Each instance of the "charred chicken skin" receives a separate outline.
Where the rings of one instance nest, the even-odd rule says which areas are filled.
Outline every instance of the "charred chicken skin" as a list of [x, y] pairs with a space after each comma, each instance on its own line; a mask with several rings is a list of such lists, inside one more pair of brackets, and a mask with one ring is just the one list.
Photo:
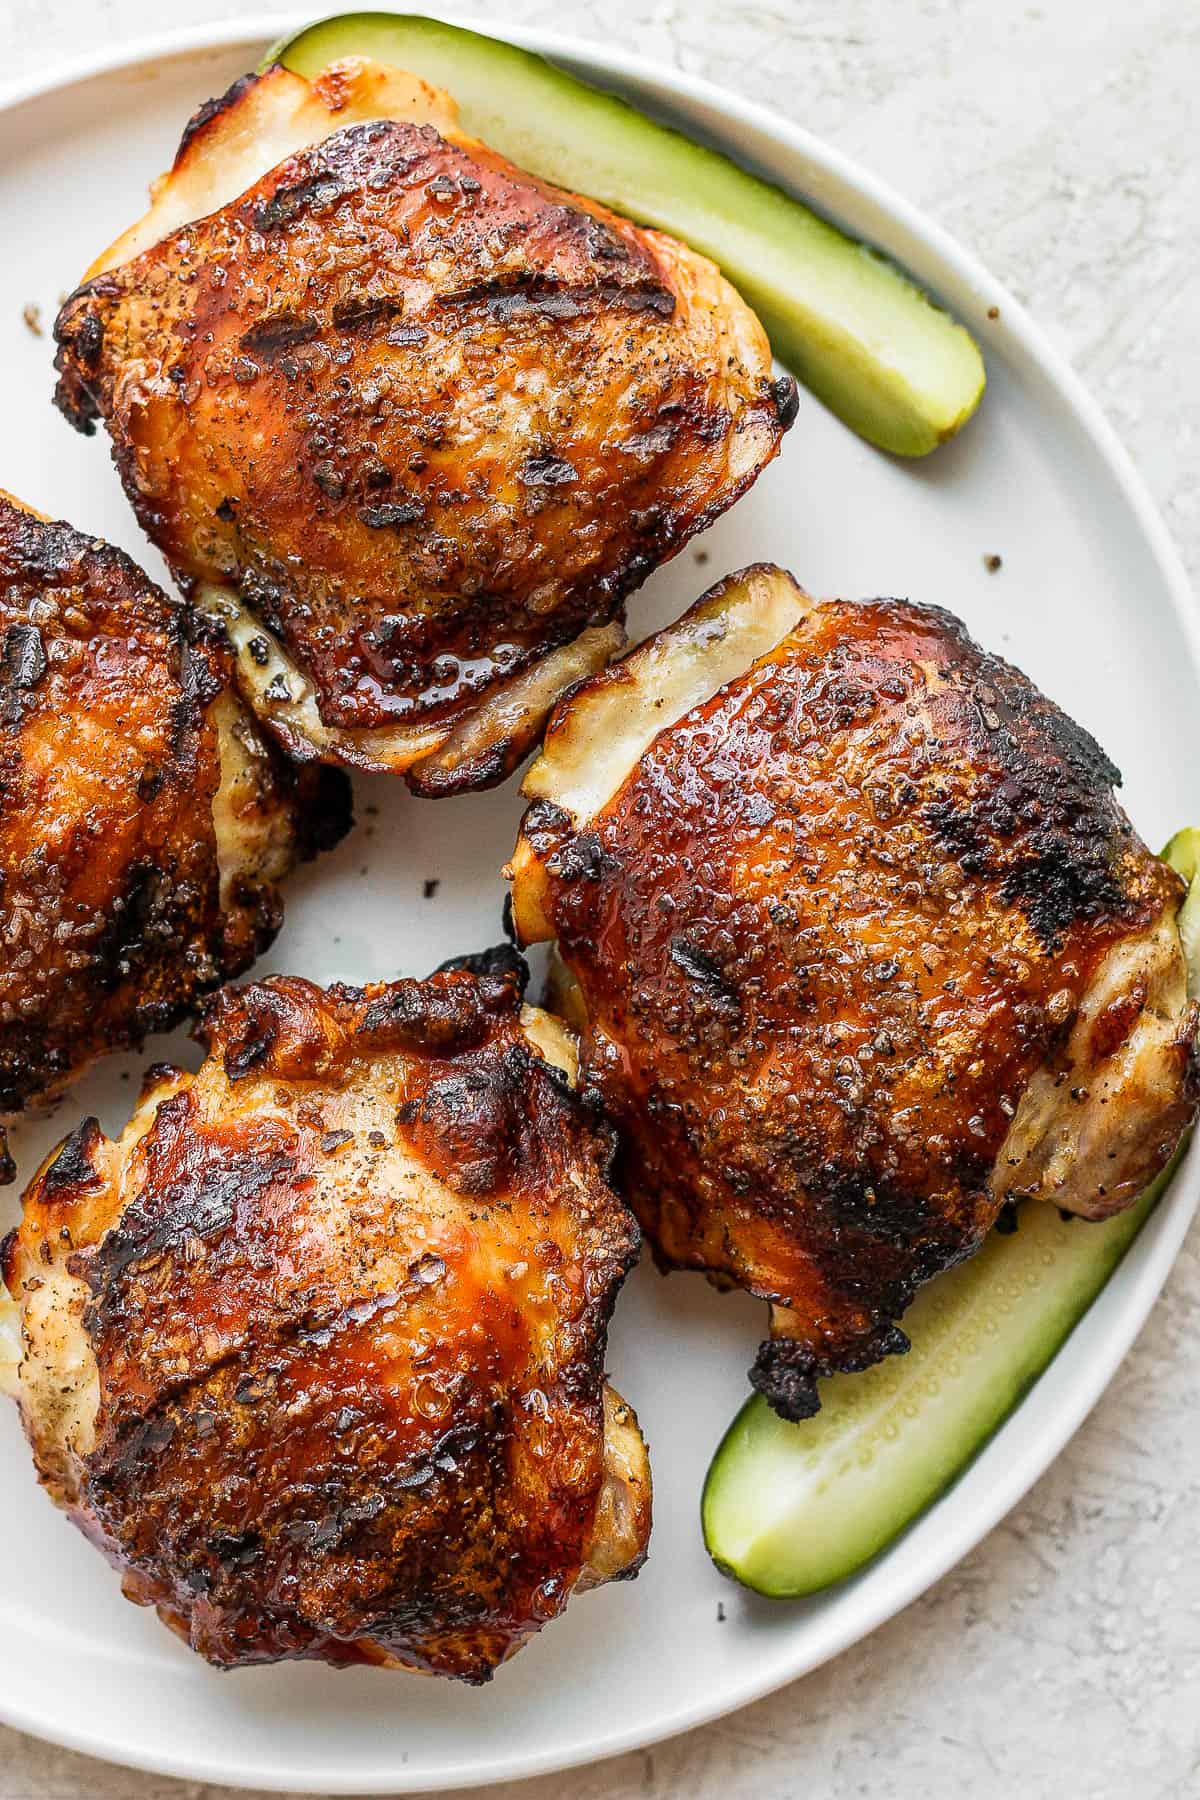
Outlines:
[[637, 1253], [638, 1228], [607, 1182], [612, 1134], [573, 1090], [572, 1042], [557, 1021], [521, 1004], [520, 960], [503, 951], [421, 981], [327, 990], [283, 977], [216, 996], [198, 1029], [209, 1054], [198, 1074], [155, 1068], [129, 1127], [112, 1142], [89, 1119], [50, 1157], [25, 1196], [23, 1222], [4, 1247], [4, 1273], [23, 1325], [20, 1404], [42, 1482], [125, 1575], [125, 1588], [219, 1667], [292, 1658], [394, 1665], [481, 1682], [583, 1588], [637, 1572], [648, 1536], [650, 1493], [644, 1446], [631, 1411], [604, 1382], [605, 1330], [618, 1287]]
[[219, 633], [170, 602], [121, 551], [0, 497], [0, 907], [4, 952], [0, 967], [0, 1116], [52, 1095], [102, 1051], [139, 1045], [147, 1032], [173, 1025], [213, 984], [244, 969], [274, 936], [282, 915], [277, 883], [295, 861], [340, 838], [349, 823], [349, 788], [337, 770], [297, 772], [266, 742], [231, 688], [232, 658]]
[[623, 598], [744, 491], [774, 454], [796, 407], [792, 380], [774, 380], [763, 328], [712, 264], [674, 241], [528, 175], [459, 130], [453, 100], [412, 76], [352, 58], [308, 81], [279, 67], [245, 79], [195, 117], [146, 217], [100, 259], [58, 317], [59, 406], [84, 431], [102, 417], [136, 515], [190, 596], [224, 618], [236, 644], [242, 690], [294, 754], [405, 773], [413, 789], [433, 795], [501, 780], [530, 748], [557, 693], [605, 663], [620, 645]]
[[786, 1417], [816, 1410], [815, 1377], [866, 1365], [907, 1345], [896, 1323], [918, 1284], [975, 1251], [1005, 1201], [1034, 1196], [1093, 1219], [1126, 1207], [1165, 1163], [1195, 1108], [1197, 1023], [1176, 924], [1183, 884], [1138, 838], [1112, 796], [1119, 775], [1095, 742], [1008, 664], [982, 651], [950, 614], [896, 600], [814, 603], [781, 571], [758, 567], [720, 585], [679, 622], [563, 701], [525, 785], [532, 799], [514, 862], [513, 914], [522, 940], [557, 938], [566, 1010], [583, 1033], [583, 1063], [623, 1133], [621, 1178], [663, 1267], [699, 1269], [771, 1301], [773, 1338], [760, 1350], [753, 1381]]

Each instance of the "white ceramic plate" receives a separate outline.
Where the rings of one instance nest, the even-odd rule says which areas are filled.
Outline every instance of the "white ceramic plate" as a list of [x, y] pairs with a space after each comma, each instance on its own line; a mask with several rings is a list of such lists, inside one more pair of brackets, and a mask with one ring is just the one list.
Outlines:
[[[683, 1276], [663, 1283], [644, 1267], [625, 1289], [612, 1333], [611, 1370], [643, 1419], [656, 1473], [656, 1524], [650, 1560], [639, 1581], [586, 1597], [481, 1691], [375, 1672], [294, 1666], [217, 1676], [119, 1595], [117, 1579], [38, 1491], [12, 1409], [0, 1416], [0, 1488], [7, 1549], [0, 1592], [0, 1716], [19, 1727], [105, 1757], [187, 1777], [324, 1793], [426, 1790], [535, 1774], [645, 1744], [728, 1711], [819, 1665], [903, 1607], [980, 1540], [1046, 1467], [1102, 1392], [1160, 1289], [1195, 1205], [1200, 1169], [1195, 1154], [1095, 1307], [1016, 1414], [956, 1487], [867, 1572], [825, 1596], [794, 1604], [762, 1602], [722, 1580], [703, 1553], [697, 1502], [710, 1453], [740, 1400], [763, 1309]], [[985, 344], [991, 381], [981, 413], [960, 441], [909, 467], [874, 454], [809, 399], [773, 468], [734, 512], [653, 579], [630, 607], [638, 630], [672, 618], [716, 575], [756, 558], [779, 559], [819, 593], [901, 594], [953, 608], [987, 646], [1008, 655], [1100, 738], [1126, 772], [1126, 805], [1152, 844], [1200, 815], [1200, 642], [1183, 571], [1137, 478], [1091, 402], [1011, 299], [984, 271], [886, 188], [791, 125], [690, 77], [544, 34], [511, 34], [704, 133], [884, 247], [957, 310]], [[77, 69], [0, 105], [0, 356], [6, 401], [0, 432], [0, 487], [119, 542], [161, 576], [125, 505], [103, 444], [77, 438], [49, 407], [51, 343], [23, 323], [23, 308], [37, 305], [45, 328], [90, 257], [141, 210], [147, 180], [166, 165], [191, 109], [256, 62], [277, 21], [177, 37]], [[358, 782], [359, 828], [339, 852], [291, 884], [286, 928], [264, 966], [330, 980], [422, 974], [444, 957], [497, 940], [502, 887], [496, 871], [511, 847], [520, 807], [516, 789], [431, 804], [379, 779]], [[16, 1134], [21, 1173], [86, 1109], [123, 1123], [142, 1059], [128, 1058], [88, 1079], [49, 1121]], [[12, 1190], [0, 1200], [0, 1230], [17, 1208]], [[985, 572], [984, 554], [1003, 556], [1000, 573]]]

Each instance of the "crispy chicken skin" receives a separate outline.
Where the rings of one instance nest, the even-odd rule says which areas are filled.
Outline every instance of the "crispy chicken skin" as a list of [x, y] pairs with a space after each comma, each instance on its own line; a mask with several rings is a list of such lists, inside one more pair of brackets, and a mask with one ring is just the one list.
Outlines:
[[552, 719], [514, 863], [514, 918], [523, 940], [556, 936], [587, 1069], [623, 1134], [621, 1179], [663, 1266], [701, 1269], [771, 1300], [775, 1338], [760, 1351], [754, 1382], [787, 1417], [816, 1410], [816, 1376], [864, 1366], [907, 1344], [896, 1324], [918, 1284], [976, 1250], [1004, 1200], [1032, 1195], [1095, 1218], [1125, 1207], [1164, 1164], [1195, 1108], [1197, 1024], [1176, 926], [1182, 882], [1144, 847], [1111, 794], [1119, 775], [1093, 740], [1010, 666], [979, 649], [951, 614], [894, 600], [814, 603], [782, 572], [758, 568], [721, 585], [676, 625], [567, 699]]
[[[772, 379], [768, 342], [757, 320], [711, 264], [674, 241], [533, 178], [458, 130], [450, 97], [376, 64], [348, 60], [310, 83], [279, 68], [241, 82], [194, 121], [146, 222], [123, 239], [64, 307], [57, 323], [60, 408], [82, 430], [103, 417], [136, 515], [188, 593], [234, 619], [243, 689], [293, 752], [404, 772], [416, 791], [440, 794], [502, 780], [530, 747], [555, 695], [615, 653], [623, 598], [754, 482], [795, 413], [795, 383]], [[262, 167], [247, 161], [246, 141], [263, 143]]]
[[635, 1573], [644, 1556], [651, 1501], [645, 1451], [631, 1411], [603, 1381], [607, 1318], [637, 1251], [638, 1228], [607, 1182], [611, 1131], [574, 1090], [571, 1042], [557, 1021], [521, 1005], [523, 965], [507, 950], [413, 981], [325, 991], [301, 979], [276, 978], [213, 998], [197, 1031], [209, 1054], [197, 1075], [156, 1068], [125, 1134], [110, 1142], [89, 1119], [51, 1156], [25, 1196], [23, 1223], [6, 1244], [3, 1274], [22, 1312], [21, 1409], [43, 1483], [125, 1575], [125, 1588], [219, 1667], [294, 1658], [402, 1666], [479, 1683], [564, 1607], [573, 1590]]
[[0, 916], [5, 954], [0, 962], [0, 1116], [52, 1094], [101, 1052], [140, 1044], [147, 1032], [172, 1025], [215, 983], [244, 969], [274, 936], [282, 915], [277, 883], [295, 861], [338, 839], [350, 821], [346, 779], [334, 770], [295, 771], [265, 742], [231, 689], [231, 655], [215, 631], [170, 602], [121, 551], [0, 497]]

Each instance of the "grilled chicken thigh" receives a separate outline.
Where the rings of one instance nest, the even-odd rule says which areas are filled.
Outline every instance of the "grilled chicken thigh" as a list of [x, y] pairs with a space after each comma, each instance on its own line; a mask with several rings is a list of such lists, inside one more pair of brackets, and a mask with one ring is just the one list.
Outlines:
[[816, 1410], [815, 1377], [865, 1365], [907, 1345], [896, 1324], [918, 1284], [976, 1250], [1004, 1201], [1033, 1196], [1094, 1219], [1126, 1207], [1165, 1162], [1195, 1108], [1197, 1008], [1189, 1002], [1176, 920], [1183, 884], [1143, 846], [1111, 794], [1119, 775], [1093, 740], [1006, 663], [981, 651], [950, 614], [894, 600], [814, 603], [781, 571], [758, 567], [719, 585], [681, 620], [563, 701], [525, 785], [531, 804], [514, 861], [513, 914], [521, 940], [558, 939], [567, 1009], [583, 1033], [583, 1063], [623, 1132], [622, 1181], [663, 1266], [700, 1269], [770, 1300], [774, 1338], [760, 1352], [753, 1380], [786, 1417]]
[[623, 597], [754, 482], [795, 413], [795, 384], [774, 378], [762, 327], [713, 265], [674, 241], [528, 175], [459, 130], [453, 100], [410, 75], [352, 58], [308, 81], [279, 67], [245, 79], [195, 117], [145, 219], [98, 261], [58, 318], [59, 406], [81, 430], [103, 417], [131, 504], [186, 591], [229, 624], [244, 693], [293, 753], [404, 773], [414, 790], [435, 795], [499, 781], [530, 747], [555, 695], [616, 653]]
[[294, 771], [265, 741], [231, 688], [231, 653], [212, 628], [185, 615], [119, 550], [0, 497], [0, 918], [4, 949], [0, 965], [0, 1116], [52, 1094], [102, 1051], [131, 1046], [182, 1017], [205, 989], [245, 968], [273, 937], [282, 916], [277, 883], [295, 861], [338, 839], [350, 821], [346, 778], [331, 770]]
[[197, 1075], [155, 1068], [128, 1128], [110, 1142], [89, 1119], [50, 1157], [25, 1197], [23, 1222], [4, 1247], [4, 1274], [24, 1326], [19, 1399], [42, 1482], [125, 1575], [125, 1588], [218, 1666], [296, 1658], [391, 1664], [480, 1682], [583, 1588], [637, 1572], [649, 1528], [650, 1487], [644, 1447], [632, 1412], [603, 1380], [607, 1321], [620, 1283], [637, 1254], [638, 1228], [607, 1183], [611, 1133], [573, 1093], [573, 1045], [557, 1021], [521, 1004], [520, 961], [504, 951], [419, 981], [327, 990], [282, 977], [216, 996], [198, 1028], [209, 1055]]

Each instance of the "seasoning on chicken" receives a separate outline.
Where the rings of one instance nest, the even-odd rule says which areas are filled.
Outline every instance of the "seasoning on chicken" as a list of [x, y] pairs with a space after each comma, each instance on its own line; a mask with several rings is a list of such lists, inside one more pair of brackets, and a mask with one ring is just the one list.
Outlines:
[[54, 1094], [101, 1052], [140, 1045], [147, 1033], [173, 1025], [217, 982], [244, 969], [276, 934], [282, 914], [277, 884], [295, 862], [338, 840], [350, 823], [349, 791], [344, 776], [333, 770], [295, 771], [262, 737], [230, 686], [232, 657], [217, 632], [173, 604], [117, 548], [40, 517], [0, 494], [0, 927], [0, 1117]]
[[244, 694], [293, 754], [404, 773], [415, 791], [437, 795], [496, 783], [528, 752], [556, 695], [618, 651], [624, 597], [747, 489], [776, 451], [796, 408], [794, 382], [772, 377], [769, 344], [757, 319], [711, 263], [678, 243], [526, 174], [459, 130], [451, 97], [380, 63], [347, 58], [309, 82], [279, 67], [242, 81], [195, 117], [146, 217], [95, 264], [58, 318], [59, 406], [84, 431], [103, 418], [131, 504], [187, 593], [228, 623]]
[[521, 1004], [523, 964], [503, 950], [415, 981], [323, 990], [302, 979], [276, 978], [214, 997], [198, 1031], [209, 1052], [198, 1074], [155, 1068], [128, 1128], [112, 1141], [89, 1119], [53, 1153], [25, 1196], [23, 1222], [5, 1246], [3, 1275], [22, 1315], [20, 1403], [40, 1475], [51, 1494], [124, 1573], [125, 1589], [220, 1667], [293, 1658], [393, 1665], [482, 1682], [580, 1590], [637, 1572], [649, 1533], [650, 1483], [635, 1416], [603, 1379], [607, 1323], [619, 1286], [637, 1253], [638, 1229], [607, 1182], [611, 1131], [573, 1091], [573, 1044], [556, 1020]]
[[908, 1345], [896, 1323], [919, 1284], [976, 1250], [1004, 1201], [1032, 1196], [1092, 1219], [1124, 1209], [1164, 1165], [1195, 1109], [1197, 1008], [1188, 1002], [1177, 916], [1184, 889], [1177, 875], [1147, 851], [1111, 794], [1119, 774], [1096, 744], [1014, 668], [979, 649], [951, 614], [897, 600], [813, 602], [784, 572], [759, 566], [718, 585], [680, 620], [562, 702], [524, 786], [531, 804], [513, 863], [513, 914], [521, 942], [557, 938], [569, 1013], [582, 1034], [583, 1066], [623, 1132], [622, 1182], [663, 1267], [699, 1269], [771, 1302], [773, 1339], [761, 1348], [752, 1380], [785, 1417], [811, 1414], [819, 1375], [863, 1367]]

